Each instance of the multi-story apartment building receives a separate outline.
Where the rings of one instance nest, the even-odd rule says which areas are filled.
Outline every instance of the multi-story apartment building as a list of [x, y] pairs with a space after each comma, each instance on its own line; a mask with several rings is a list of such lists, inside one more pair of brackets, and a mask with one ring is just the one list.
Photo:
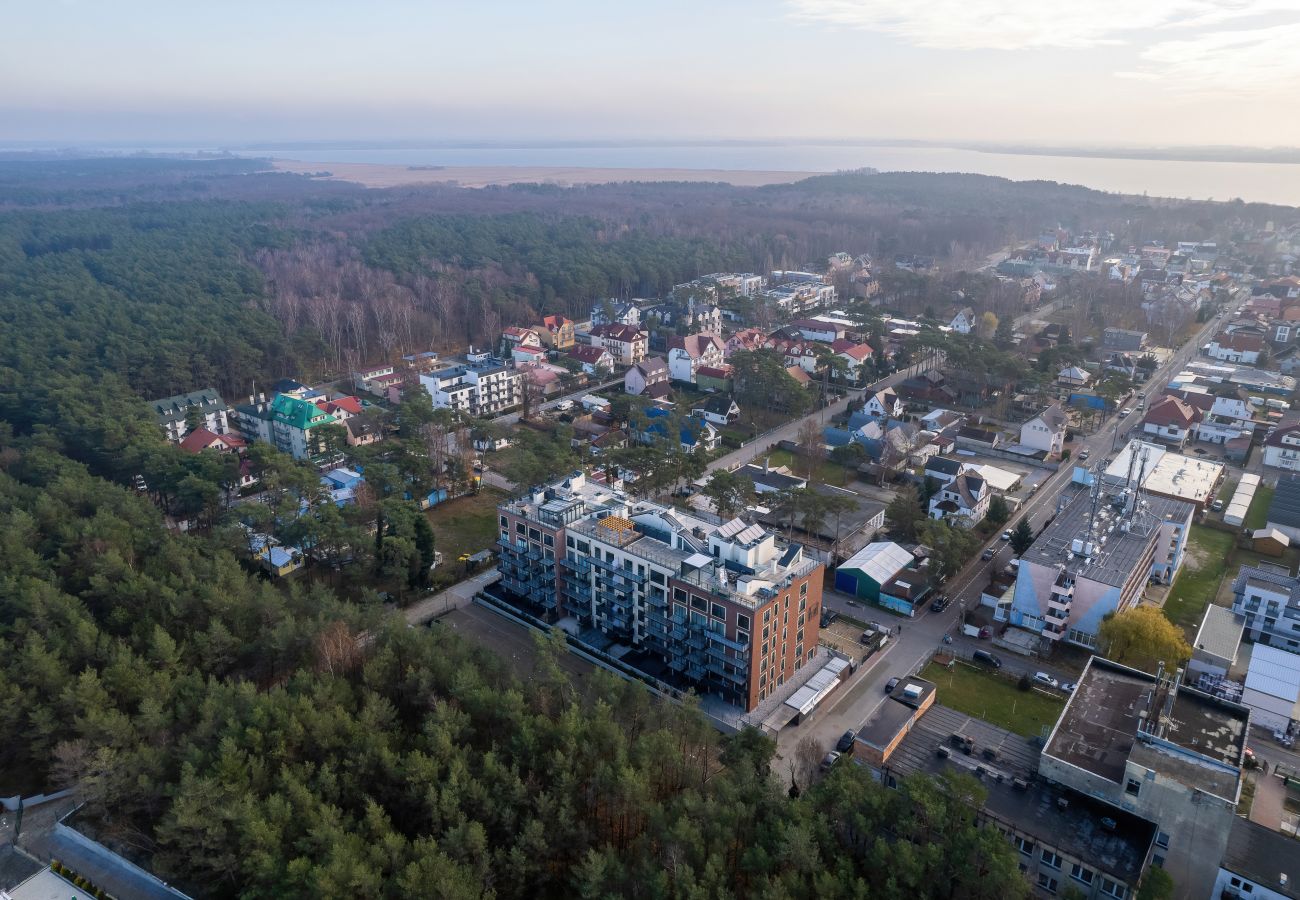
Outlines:
[[583, 475], [575, 474], [524, 499], [500, 506], [502, 587], [551, 620], [570, 619], [579, 631], [597, 631], [606, 639], [631, 649], [650, 673], [680, 687], [691, 687], [749, 711], [772, 694], [816, 654], [821, 606], [821, 563], [804, 556], [801, 545], [780, 543], [772, 532], [736, 519], [719, 526], [649, 501], [632, 501], [622, 494], [591, 485]]
[[1062, 508], [1022, 557], [1010, 605], [999, 604], [993, 617], [1039, 633], [1044, 640], [1069, 642], [1093, 648], [1100, 624], [1107, 614], [1126, 610], [1136, 603], [1150, 578], [1169, 584], [1180, 567], [1194, 511], [1191, 503], [1141, 492], [1136, 481], [1081, 486], [1062, 496]]
[[310, 401], [280, 393], [270, 405], [270, 432], [272, 441], [278, 449], [291, 455], [296, 459], [307, 459], [321, 452], [320, 428], [327, 425], [339, 424], [339, 420]]
[[435, 408], [447, 408], [462, 411], [477, 417], [493, 416], [520, 404], [522, 376], [496, 359], [475, 353], [468, 364], [449, 367], [418, 376], [420, 383], [430, 394]]
[[1300, 654], [1300, 580], [1287, 567], [1265, 564], [1242, 565], [1232, 585], [1234, 596], [1232, 611], [1244, 617], [1245, 635], [1254, 641]]
[[195, 420], [198, 427], [202, 427], [215, 434], [224, 434], [228, 431], [227, 405], [218, 393], [212, 388], [152, 401], [147, 405], [170, 442], [179, 443], [190, 430], [189, 421]]
[[602, 348], [609, 353], [615, 364], [622, 366], [632, 366], [643, 361], [646, 357], [649, 344], [649, 335], [637, 326], [614, 324], [594, 325], [590, 332], [591, 346]]
[[1300, 422], [1293, 421], [1286, 424], [1280, 424], [1266, 437], [1263, 447], [1263, 463], [1268, 466], [1291, 471], [1300, 471]]

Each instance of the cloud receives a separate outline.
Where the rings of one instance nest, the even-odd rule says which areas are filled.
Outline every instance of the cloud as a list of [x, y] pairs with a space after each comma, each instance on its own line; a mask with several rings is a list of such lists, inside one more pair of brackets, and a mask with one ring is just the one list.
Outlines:
[[1300, 12], [1300, 0], [1081, 0], [941, 0], [786, 0], [794, 17], [896, 36], [915, 46], [932, 49], [986, 49], [1005, 50], [1058, 48], [1078, 49], [1132, 43], [1136, 36], [1152, 30], [1189, 30], [1204, 29], [1278, 12]]
[[1115, 73], [1121, 77], [1151, 81], [1171, 90], [1183, 92], [1232, 94], [1251, 93], [1262, 90], [1290, 92], [1293, 98], [1300, 100], [1300, 55], [1295, 52], [1300, 43], [1300, 21], [1266, 27], [1211, 32], [1187, 38], [1158, 41], [1140, 52], [1141, 63], [1136, 70]]

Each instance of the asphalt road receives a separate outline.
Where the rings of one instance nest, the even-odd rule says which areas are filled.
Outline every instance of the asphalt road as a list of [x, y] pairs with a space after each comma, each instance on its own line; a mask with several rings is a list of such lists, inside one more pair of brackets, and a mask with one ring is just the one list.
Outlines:
[[[990, 648], [990, 642], [973, 641], [959, 635], [962, 612], [979, 604], [980, 592], [994, 571], [1007, 565], [1013, 556], [1008, 542], [995, 538], [985, 546], [995, 548], [995, 557], [987, 562], [977, 557], [943, 587], [954, 602], [942, 613], [923, 612], [914, 619], [903, 618], [876, 607], [866, 606], [843, 594], [825, 590], [822, 605], [865, 620], [903, 627], [900, 633], [853, 676], [848, 686], [832, 696], [831, 705], [804, 725], [786, 728], [778, 736], [778, 755], [792, 759], [797, 743], [809, 734], [823, 749], [831, 749], [845, 731], [858, 729], [886, 698], [883, 687], [890, 677], [915, 672], [943, 643], [944, 635], [953, 635], [956, 649]], [[1055, 511], [1059, 495], [1072, 476], [1074, 465], [1066, 464], [1040, 484], [1037, 491], [1005, 526], [1012, 529], [1020, 518], [1027, 516], [1036, 533]], [[1076, 444], [1074, 459], [1086, 446], [1090, 451], [1089, 463], [1099, 464], [1113, 451], [1119, 433], [1135, 426], [1140, 417], [1137, 412], [1124, 419], [1114, 416], [1099, 430]], [[1181, 367], [1221, 322], [1213, 319], [1151, 376], [1140, 392], [1149, 397], [1161, 393], [1171, 371]], [[1074, 674], [1053, 667], [1036, 658], [1021, 657], [1007, 651], [996, 651], [1003, 662], [1003, 672], [1014, 674], [1044, 671], [1063, 681], [1074, 681]]]

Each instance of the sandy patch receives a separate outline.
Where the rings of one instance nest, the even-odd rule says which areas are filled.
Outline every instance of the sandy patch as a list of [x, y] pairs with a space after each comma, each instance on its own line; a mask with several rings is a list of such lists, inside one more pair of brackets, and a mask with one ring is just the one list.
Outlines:
[[330, 172], [322, 179], [355, 182], [374, 189], [423, 184], [452, 183], [465, 187], [480, 187], [518, 183], [540, 183], [566, 186], [634, 181], [643, 182], [720, 182], [738, 186], [753, 186], [790, 183], [823, 173], [816, 172], [631, 168], [611, 168], [496, 166], [459, 166], [415, 168], [400, 165], [348, 163], [307, 162], [292, 160], [274, 160], [273, 166], [276, 170], [298, 173]]

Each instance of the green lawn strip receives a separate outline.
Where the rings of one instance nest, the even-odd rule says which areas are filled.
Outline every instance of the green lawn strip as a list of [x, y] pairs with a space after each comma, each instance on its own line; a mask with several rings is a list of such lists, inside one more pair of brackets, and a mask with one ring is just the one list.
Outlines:
[[1021, 691], [1014, 680], [976, 669], [958, 661], [950, 670], [930, 662], [919, 675], [937, 684], [937, 702], [1025, 737], [1035, 737], [1046, 733], [1058, 719], [1065, 702], [1064, 695], [1058, 698], [1039, 690]]
[[452, 563], [463, 553], [473, 553], [486, 549], [491, 549], [497, 538], [496, 506], [503, 498], [505, 494], [490, 488], [483, 488], [479, 493], [456, 498], [431, 507], [426, 513], [435, 533], [435, 546], [443, 555], [444, 563]]
[[1234, 548], [1235, 542], [1232, 534], [1203, 526], [1192, 525], [1187, 555], [1170, 591], [1164, 606], [1165, 615], [1174, 623], [1186, 629], [1193, 629], [1199, 625], [1206, 608], [1213, 600], [1228, 564], [1228, 559]]
[[1262, 484], [1258, 486], [1244, 521], [1244, 527], [1251, 531], [1264, 528], [1267, 522], [1267, 514], [1276, 489]]

